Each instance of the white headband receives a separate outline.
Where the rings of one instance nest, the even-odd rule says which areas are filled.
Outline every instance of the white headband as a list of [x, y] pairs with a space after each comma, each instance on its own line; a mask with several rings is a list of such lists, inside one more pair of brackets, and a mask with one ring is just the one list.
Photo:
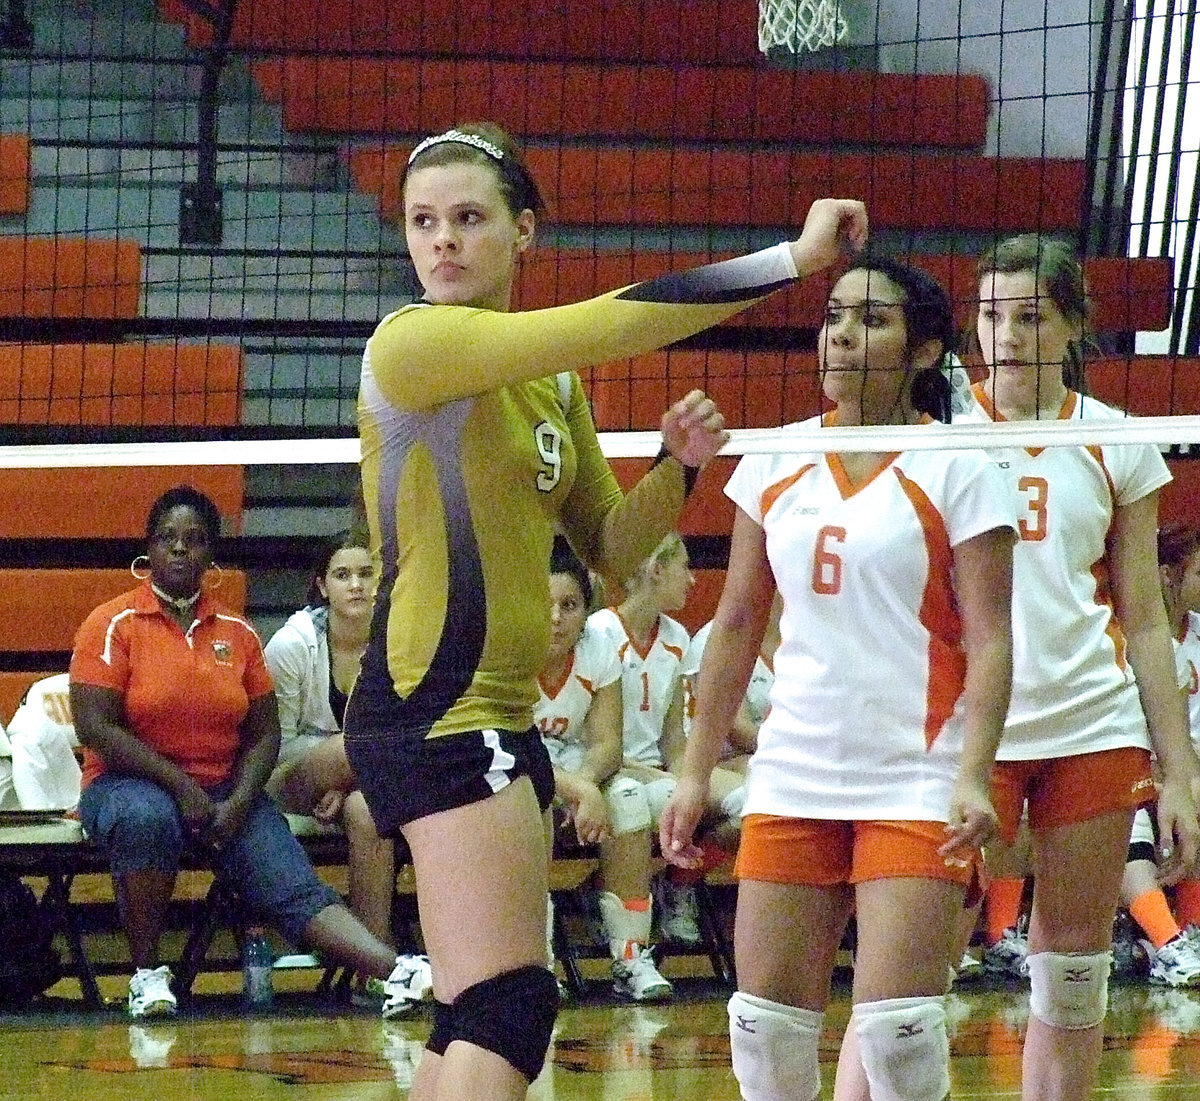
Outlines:
[[417, 156], [429, 148], [439, 144], [451, 142], [468, 145], [478, 149], [497, 161], [503, 161], [505, 155], [502, 149], [491, 142], [474, 134], [468, 133], [455, 129], [451, 129], [441, 134], [424, 139], [413, 150], [408, 159], [407, 165], [411, 165]]

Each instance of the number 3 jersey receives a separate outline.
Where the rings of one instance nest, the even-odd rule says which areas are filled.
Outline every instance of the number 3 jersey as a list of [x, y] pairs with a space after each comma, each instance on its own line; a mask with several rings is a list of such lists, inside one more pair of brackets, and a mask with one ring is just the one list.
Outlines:
[[[1106, 547], [1116, 506], [1126, 506], [1152, 493], [1171, 479], [1165, 462], [1155, 447], [1140, 444], [989, 449], [989, 453], [1015, 497], [1020, 538], [1014, 553], [1013, 639], [1014, 663], [1012, 699], [998, 760], [1024, 760], [1076, 755], [1126, 746], [1150, 747], [1132, 668], [1126, 662], [1125, 638], [1113, 610]], [[1124, 420], [1127, 414], [1070, 391], [1058, 419]], [[981, 384], [974, 391], [978, 405], [956, 421], [1003, 421]]]
[[764, 532], [767, 554], [784, 603], [770, 704], [750, 766], [745, 812], [832, 819], [946, 820], [964, 734], [961, 698], [966, 666], [952, 576], [954, 547], [989, 530], [1014, 527], [1013, 507], [996, 470], [981, 452], [925, 452], [881, 456], [881, 469], [855, 489], [838, 454], [753, 455], [742, 459], [725, 491]]

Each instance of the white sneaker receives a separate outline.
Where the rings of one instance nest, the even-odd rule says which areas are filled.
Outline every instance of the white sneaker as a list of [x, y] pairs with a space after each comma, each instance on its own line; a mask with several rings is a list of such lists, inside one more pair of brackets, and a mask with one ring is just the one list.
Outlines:
[[390, 976], [384, 982], [385, 998], [381, 1009], [383, 1019], [390, 1019], [405, 1015], [418, 1007], [420, 1003], [432, 997], [433, 986], [431, 965], [426, 955], [403, 955], [396, 958], [396, 964]]
[[1026, 937], [1010, 926], [995, 944], [986, 947], [982, 955], [982, 968], [989, 975], [1020, 979], [1028, 978], [1028, 942]]
[[1200, 986], [1200, 954], [1195, 943], [1182, 932], [1156, 951], [1148, 942], [1142, 942], [1151, 960], [1149, 978], [1151, 983], [1176, 987], [1191, 987]]
[[130, 981], [128, 993], [128, 1013], [131, 1018], [143, 1018], [175, 1015], [177, 1007], [177, 1000], [170, 988], [172, 973], [166, 964], [155, 969], [139, 968]]
[[669, 998], [673, 992], [671, 984], [658, 972], [650, 948], [639, 948], [631, 958], [613, 961], [611, 970], [614, 992], [637, 1002], [657, 1001]]
[[680, 886], [673, 883], [665, 876], [659, 876], [655, 881], [655, 900], [658, 916], [660, 933], [663, 939], [690, 946], [699, 944], [702, 938], [699, 923], [697, 896], [695, 886]]

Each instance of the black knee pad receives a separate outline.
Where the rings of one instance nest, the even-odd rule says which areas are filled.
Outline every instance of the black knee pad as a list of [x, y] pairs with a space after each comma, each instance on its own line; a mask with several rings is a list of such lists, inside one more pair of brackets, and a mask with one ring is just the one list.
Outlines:
[[1137, 841], [1130, 844], [1127, 851], [1126, 862], [1144, 860], [1153, 863], [1157, 862], [1158, 856], [1154, 844], [1147, 841]]
[[453, 1004], [434, 1000], [433, 1007], [433, 1028], [425, 1046], [427, 1050], [439, 1056], [444, 1055], [446, 1049], [454, 1037], [454, 1023], [455, 1017]]
[[463, 991], [454, 1002], [451, 1040], [461, 1040], [500, 1055], [532, 1083], [541, 1071], [550, 1042], [558, 1005], [557, 979], [546, 967], [530, 965], [506, 972], [475, 984]]

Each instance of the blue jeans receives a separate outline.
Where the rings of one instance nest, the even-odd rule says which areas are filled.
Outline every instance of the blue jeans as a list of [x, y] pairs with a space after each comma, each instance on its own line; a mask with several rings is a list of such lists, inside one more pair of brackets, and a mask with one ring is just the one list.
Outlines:
[[[318, 877], [306, 853], [288, 827], [286, 819], [271, 800], [260, 792], [247, 814], [241, 830], [222, 851], [212, 854], [212, 870], [228, 879], [251, 909], [276, 926], [291, 942], [301, 941], [303, 928], [328, 905], [342, 902], [339, 894]], [[113, 875], [150, 870], [173, 874], [179, 870], [181, 854], [187, 843], [177, 803], [161, 786], [143, 778], [104, 773], [83, 790], [78, 808], [85, 832], [106, 852]], [[227, 781], [206, 790], [213, 799], [224, 799], [233, 786]]]

